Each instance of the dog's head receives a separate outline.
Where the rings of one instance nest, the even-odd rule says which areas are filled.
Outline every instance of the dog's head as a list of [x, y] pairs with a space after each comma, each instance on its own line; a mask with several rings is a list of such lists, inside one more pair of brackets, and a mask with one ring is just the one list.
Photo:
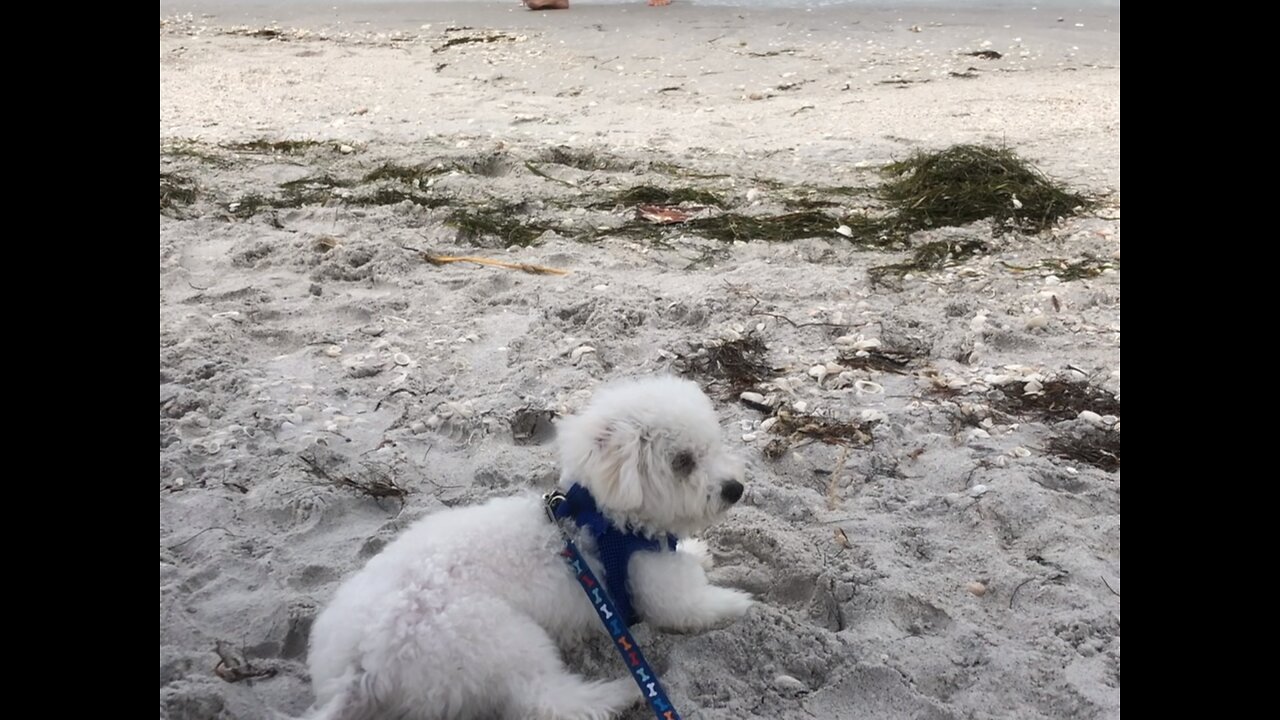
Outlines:
[[744, 467], [723, 445], [718, 420], [711, 402], [695, 383], [672, 377], [661, 376], [610, 384], [598, 391], [583, 411], [560, 422], [557, 433], [562, 467], [561, 484], [579, 483], [590, 491], [603, 512], [614, 522], [652, 534], [673, 533], [681, 537], [698, 532], [714, 522], [743, 495]]

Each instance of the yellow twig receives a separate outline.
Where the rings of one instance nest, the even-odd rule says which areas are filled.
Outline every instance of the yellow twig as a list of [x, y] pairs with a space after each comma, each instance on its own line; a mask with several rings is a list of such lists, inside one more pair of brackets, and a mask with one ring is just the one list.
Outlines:
[[465, 256], [441, 256], [423, 252], [421, 257], [427, 262], [438, 266], [453, 263], [464, 262], [521, 271], [526, 273], [540, 275], [567, 275], [571, 271], [543, 266], [524, 263], [512, 263], [488, 258]]

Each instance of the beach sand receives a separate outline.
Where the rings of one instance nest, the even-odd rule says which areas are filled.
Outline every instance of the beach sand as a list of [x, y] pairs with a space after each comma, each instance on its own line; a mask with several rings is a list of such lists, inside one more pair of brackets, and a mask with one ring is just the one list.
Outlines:
[[[1120, 359], [1120, 42], [1118, 9], [954, 10], [781, 9], [581, 4], [566, 12], [529, 13], [511, 3], [281, 5], [160, 3], [160, 718], [249, 720], [305, 712], [312, 698], [304, 664], [309, 623], [340, 582], [408, 524], [433, 510], [554, 483], [549, 419], [578, 408], [600, 382], [620, 376], [690, 369], [716, 399], [727, 437], [751, 464], [747, 497], [707, 538], [718, 556], [713, 580], [754, 592], [761, 602], [743, 622], [698, 636], [638, 633], [685, 718], [1118, 718], [1120, 714], [1120, 477], [1118, 466]], [[943, 240], [981, 252], [875, 283], [869, 270], [911, 258], [906, 247], [869, 249], [835, 232], [784, 242], [714, 240], [676, 227], [631, 234], [634, 210], [607, 197], [640, 184], [714, 192], [725, 211], [771, 216], [829, 200], [831, 216], [858, 216], [885, 163], [959, 143], [1003, 145], [1099, 204], [1041, 233], [994, 233], [990, 222], [916, 232], [910, 246]], [[747, 337], [764, 341], [767, 377], [752, 387], [733, 387], [699, 371], [699, 351]], [[1097, 414], [1024, 412], [1017, 401], [1057, 377], [1086, 382], [1102, 396]], [[795, 415], [857, 425], [841, 444], [782, 434], [772, 411], [738, 400], [744, 388]], [[446, 221], [452, 213], [487, 209], [547, 232], [466, 235]], [[1111, 437], [1117, 467], [1057, 456], [1056, 442]], [[477, 256], [568, 271], [550, 276], [474, 264], [429, 264], [422, 254]], [[596, 677], [621, 673], [605, 645], [575, 655], [573, 665]], [[891, 351], [904, 367], [849, 358], [854, 347]]]

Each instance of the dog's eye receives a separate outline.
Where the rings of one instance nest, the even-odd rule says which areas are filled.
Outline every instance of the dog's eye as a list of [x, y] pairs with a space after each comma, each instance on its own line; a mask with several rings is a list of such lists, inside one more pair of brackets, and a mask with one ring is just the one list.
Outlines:
[[693, 470], [696, 464], [696, 460], [694, 454], [689, 451], [681, 451], [673, 458], [672, 467], [675, 472], [680, 475], [687, 475]]

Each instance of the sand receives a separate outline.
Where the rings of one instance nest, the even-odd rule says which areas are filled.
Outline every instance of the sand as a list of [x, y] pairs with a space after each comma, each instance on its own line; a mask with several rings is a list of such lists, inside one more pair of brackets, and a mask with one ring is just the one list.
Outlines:
[[[707, 534], [719, 560], [712, 579], [756, 593], [761, 602], [742, 623], [698, 636], [639, 634], [686, 718], [1112, 718], [1120, 715], [1120, 473], [1054, 454], [1054, 438], [1119, 437], [1118, 417], [1040, 417], [1011, 411], [1000, 402], [1059, 376], [1120, 394], [1120, 53], [1118, 9], [798, 9], [577, 4], [570, 12], [528, 13], [509, 3], [261, 6], [160, 3], [160, 718], [245, 720], [302, 713], [312, 701], [304, 663], [309, 623], [338, 583], [411, 522], [432, 510], [551, 484], [556, 474], [548, 418], [572, 411], [608, 378], [682, 369], [699, 349], [749, 335], [767, 344], [768, 379], [753, 389], [790, 413], [864, 424], [871, 442], [839, 445], [777, 435], [764, 413], [706, 375], [730, 440], [750, 462], [749, 493], [726, 522]], [[908, 250], [861, 248], [835, 233], [787, 242], [718, 242], [673, 229], [661, 238], [611, 235], [633, 212], [594, 201], [641, 183], [712, 190], [738, 213], [784, 213], [808, 187], [856, 212], [866, 198], [827, 190], [878, 183], [877, 168], [912, 152], [971, 142], [1007, 145], [1054, 178], [1102, 199], [1096, 208], [1040, 234], [993, 235], [990, 223], [918, 232], [911, 243], [983, 241], [986, 253], [875, 285], [867, 269], [906, 260]], [[444, 220], [453, 209], [503, 203], [527, 221], [556, 227], [525, 248], [492, 237], [466, 238]], [[836, 363], [859, 336], [910, 357], [903, 374]], [[476, 256], [564, 269], [568, 275], [536, 275], [484, 265], [424, 263], [421, 253]], [[607, 647], [581, 649], [574, 665], [598, 677], [618, 674]], [[416, 184], [363, 178], [386, 162], [425, 167]], [[1080, 260], [1097, 272], [1081, 278], [1061, 268]], [[273, 150], [236, 143], [299, 141]], [[998, 61], [965, 53], [998, 50]]]

